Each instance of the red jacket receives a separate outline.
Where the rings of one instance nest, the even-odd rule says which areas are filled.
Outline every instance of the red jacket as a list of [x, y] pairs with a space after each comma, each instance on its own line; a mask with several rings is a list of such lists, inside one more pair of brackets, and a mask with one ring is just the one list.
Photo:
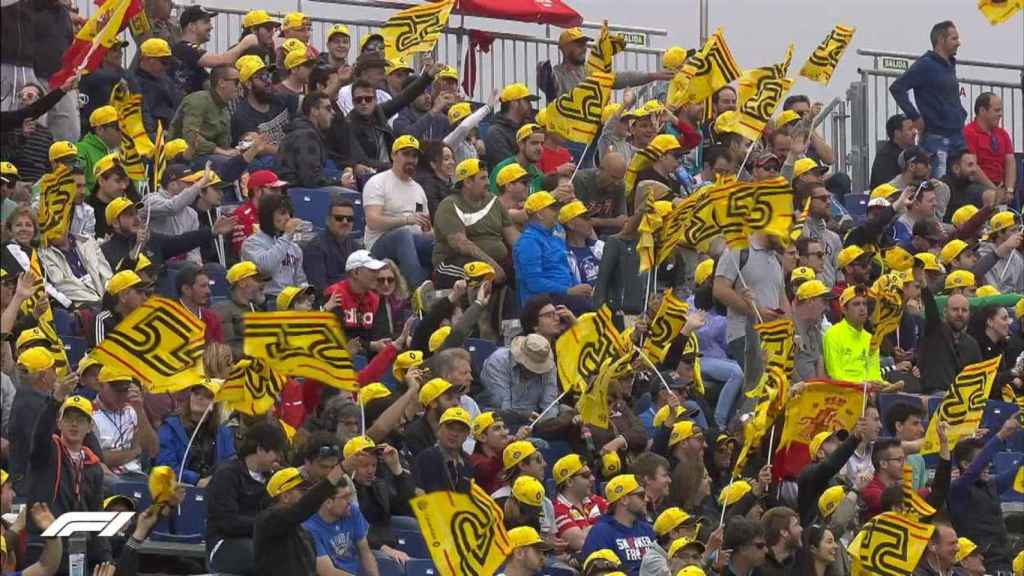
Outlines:
[[218, 314], [211, 309], [205, 308], [200, 308], [200, 318], [206, 325], [204, 336], [207, 343], [214, 342], [223, 343], [224, 341], [222, 326], [222, 320]]
[[375, 291], [371, 290], [363, 294], [357, 294], [352, 291], [350, 280], [346, 279], [331, 285], [325, 291], [325, 296], [328, 298], [335, 293], [339, 294], [340, 301], [339, 312], [341, 316], [342, 326], [347, 332], [355, 331], [357, 335], [368, 335], [372, 328], [374, 323], [375, 314], [379, 307], [380, 297]]
[[680, 118], [675, 125], [679, 133], [678, 139], [683, 149], [688, 151], [698, 146], [701, 142], [702, 138], [700, 133], [684, 119]]
[[240, 253], [242, 244], [246, 238], [254, 233], [258, 222], [258, 212], [254, 203], [251, 199], [236, 208], [232, 215], [237, 220], [233, 230], [232, 239], [232, 246], [236, 255]]

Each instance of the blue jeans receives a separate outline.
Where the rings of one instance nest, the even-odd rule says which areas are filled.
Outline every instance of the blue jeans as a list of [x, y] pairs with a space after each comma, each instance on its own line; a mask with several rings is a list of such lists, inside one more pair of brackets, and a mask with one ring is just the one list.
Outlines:
[[704, 376], [723, 383], [715, 409], [714, 419], [719, 429], [725, 429], [732, 414], [735, 402], [742, 390], [744, 374], [738, 363], [732, 360], [716, 358], [705, 357], [700, 360], [701, 372]]
[[428, 279], [432, 268], [431, 260], [434, 243], [432, 238], [419, 234], [415, 234], [407, 228], [403, 227], [388, 232], [381, 236], [373, 245], [371, 252], [374, 258], [380, 259], [389, 258], [395, 262], [411, 289], [415, 289]]
[[926, 133], [920, 140], [920, 146], [929, 152], [932, 156], [932, 178], [941, 179], [947, 172], [949, 156], [953, 153], [966, 147], [962, 133], [947, 137], [934, 134]]

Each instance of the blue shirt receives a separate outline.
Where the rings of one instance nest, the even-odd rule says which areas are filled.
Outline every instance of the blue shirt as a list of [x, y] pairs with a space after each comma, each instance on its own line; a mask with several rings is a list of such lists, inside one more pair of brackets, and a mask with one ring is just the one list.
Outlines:
[[622, 563], [620, 569], [629, 575], [634, 576], [638, 574], [643, 557], [646, 553], [648, 548], [656, 543], [656, 536], [650, 524], [642, 520], [637, 520], [633, 526], [626, 526], [616, 521], [613, 515], [605, 514], [594, 524], [588, 533], [580, 556], [585, 558], [594, 551], [607, 548], [614, 551]]
[[[961, 135], [967, 113], [961, 104], [955, 58], [945, 59], [933, 51], [928, 51], [912, 64], [908, 70], [890, 85], [890, 92], [904, 114], [911, 120], [924, 119], [926, 132], [946, 137]], [[910, 101], [908, 94], [913, 89], [916, 106]]]
[[546, 293], [555, 294], [565, 294], [569, 288], [573, 286], [573, 280], [569, 265], [565, 239], [557, 236], [554, 229], [548, 229], [537, 222], [533, 221], [528, 223], [513, 248], [513, 255], [520, 306], [535, 295]]
[[357, 505], [353, 503], [350, 508], [349, 515], [333, 523], [327, 523], [319, 514], [315, 514], [304, 522], [303, 526], [309, 533], [313, 539], [317, 557], [328, 556], [335, 568], [355, 574], [360, 572], [359, 554], [356, 545], [367, 537], [368, 524]]

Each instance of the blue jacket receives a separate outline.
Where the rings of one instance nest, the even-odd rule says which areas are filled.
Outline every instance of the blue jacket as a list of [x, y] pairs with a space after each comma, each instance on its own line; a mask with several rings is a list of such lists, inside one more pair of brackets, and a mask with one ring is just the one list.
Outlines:
[[613, 550], [622, 562], [620, 569], [627, 574], [634, 576], [638, 574], [643, 557], [649, 547], [656, 544], [656, 535], [650, 524], [642, 520], [637, 520], [632, 527], [626, 526], [616, 521], [613, 515], [609, 513], [600, 517], [587, 534], [580, 556], [584, 558], [596, 550], [605, 549]]
[[[166, 465], [177, 471], [181, 466], [190, 437], [189, 433], [185, 429], [179, 416], [169, 416], [164, 421], [159, 430], [160, 449], [155, 465]], [[216, 431], [214, 465], [233, 458], [235, 454], [234, 437], [228, 426], [220, 425]], [[192, 470], [185, 469], [181, 475], [182, 482], [195, 485], [200, 478], [199, 474]]]
[[569, 265], [566, 245], [564, 239], [554, 235], [554, 229], [548, 229], [536, 222], [529, 222], [513, 248], [513, 256], [516, 273], [517, 289], [521, 305], [532, 297], [542, 293], [565, 294], [573, 285], [573, 280]]
[[[914, 120], [923, 117], [927, 133], [948, 137], [961, 135], [967, 113], [961, 103], [956, 72], [956, 62], [954, 57], [947, 61], [933, 51], [928, 51], [911, 65], [909, 69], [892, 83], [889, 90], [902, 111], [909, 119]], [[910, 100], [907, 93], [913, 89], [917, 108]]]

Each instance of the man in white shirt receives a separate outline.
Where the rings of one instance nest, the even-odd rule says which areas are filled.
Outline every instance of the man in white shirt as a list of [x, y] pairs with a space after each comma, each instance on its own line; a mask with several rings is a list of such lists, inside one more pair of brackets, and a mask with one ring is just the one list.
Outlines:
[[[357, 58], [354, 70], [354, 79], [364, 79], [375, 87], [376, 102], [378, 106], [391, 100], [392, 96], [384, 89], [386, 78], [386, 61], [378, 52], [367, 56], [361, 55]], [[352, 93], [352, 84], [350, 83], [340, 88], [337, 103], [342, 112], [347, 116], [354, 108]]]
[[116, 476], [143, 474], [140, 457], [144, 453], [153, 458], [159, 453], [159, 440], [143, 408], [143, 397], [138, 385], [131, 381], [131, 375], [105, 366], [99, 372], [98, 379], [101, 386], [97, 398], [94, 416], [95, 431], [103, 451], [103, 462]]
[[434, 241], [430, 215], [424, 190], [412, 177], [416, 173], [420, 150], [419, 140], [409, 135], [396, 138], [391, 149], [392, 168], [370, 178], [364, 186], [363, 200], [366, 222], [364, 245], [376, 259], [391, 259], [397, 263], [403, 276], [411, 287], [417, 287], [429, 278]]

